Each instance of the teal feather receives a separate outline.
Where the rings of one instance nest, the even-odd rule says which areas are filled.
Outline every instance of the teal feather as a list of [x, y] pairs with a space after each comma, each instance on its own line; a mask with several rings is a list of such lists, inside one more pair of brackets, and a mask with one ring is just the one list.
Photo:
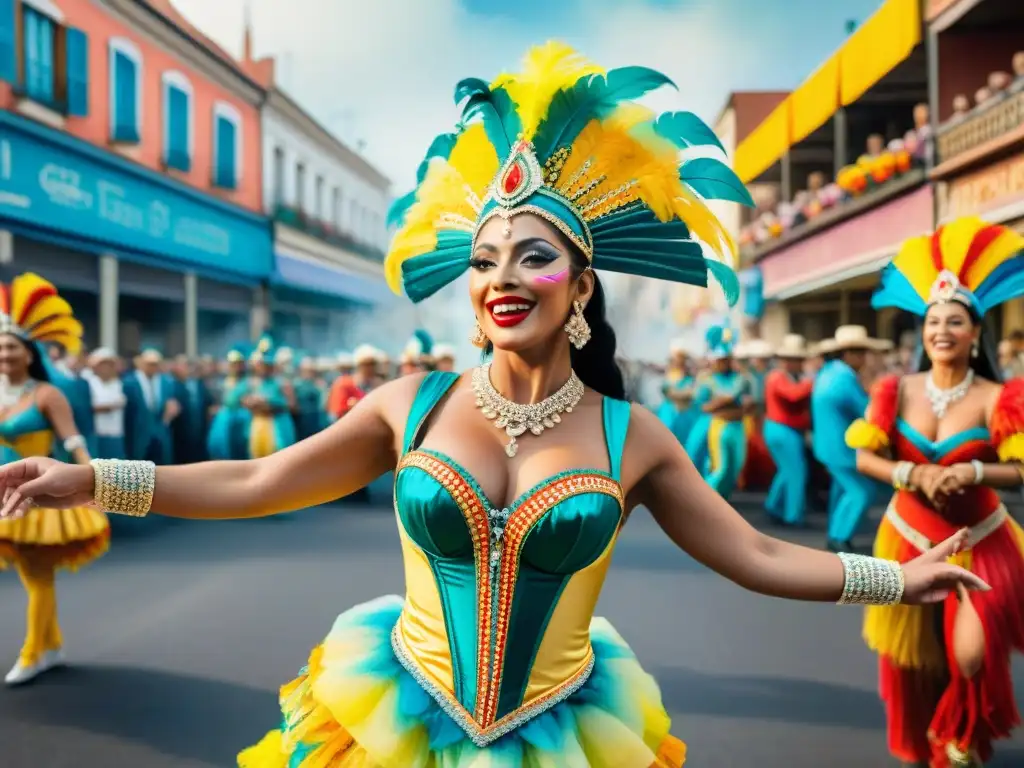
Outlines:
[[404, 224], [405, 216], [408, 211], [416, 201], [416, 190], [414, 190], [392, 202], [387, 212], [386, 223], [386, 227], [400, 227]]
[[683, 164], [680, 169], [680, 179], [706, 200], [722, 200], [734, 202], [753, 207], [754, 202], [747, 188], [735, 173], [723, 162], [710, 158], [697, 158]]
[[626, 67], [610, 70], [606, 76], [592, 75], [581, 78], [572, 86], [556, 93], [544, 119], [539, 126], [533, 140], [536, 155], [543, 164], [558, 148], [570, 146], [587, 124], [594, 119], [602, 119], [610, 114], [623, 102], [636, 99], [663, 85], [675, 86], [669, 78], [654, 70], [643, 67]]
[[654, 130], [657, 135], [671, 142], [681, 149], [686, 149], [691, 147], [714, 146], [725, 152], [724, 148], [714, 131], [696, 115], [690, 112], [663, 113], [653, 123]]
[[418, 329], [413, 332], [413, 337], [418, 344], [421, 354], [430, 355], [433, 349], [433, 338], [426, 330]]
[[469, 267], [471, 253], [472, 235], [464, 232], [442, 230], [437, 233], [437, 247], [434, 251], [408, 259], [402, 263], [403, 285], [407, 296], [414, 302], [419, 302], [431, 296], [459, 277]]
[[715, 348], [722, 345], [725, 327], [718, 325], [707, 328], [705, 339], [706, 343], [709, 348]]
[[468, 125], [478, 118], [482, 121], [489, 140], [497, 152], [500, 164], [506, 160], [522, 129], [521, 122], [515, 104], [504, 88], [490, 89], [487, 83], [477, 78], [469, 78], [458, 82], [455, 91], [456, 104], [464, 102], [461, 124]]
[[707, 285], [707, 268], [702, 264], [685, 262], [681, 264], [669, 264], [656, 258], [649, 259], [632, 252], [628, 254], [617, 255], [603, 254], [599, 257], [595, 255], [594, 265], [596, 269], [671, 281], [704, 287]]
[[[457, 140], [457, 134], [453, 133], [439, 135], [433, 140], [417, 170], [417, 187], [423, 182], [429, 169], [430, 161], [438, 157], [448, 160]], [[416, 189], [410, 192], [394, 201], [389, 207], [386, 218], [386, 227], [401, 227], [404, 223], [405, 215], [409, 208], [416, 202]]]

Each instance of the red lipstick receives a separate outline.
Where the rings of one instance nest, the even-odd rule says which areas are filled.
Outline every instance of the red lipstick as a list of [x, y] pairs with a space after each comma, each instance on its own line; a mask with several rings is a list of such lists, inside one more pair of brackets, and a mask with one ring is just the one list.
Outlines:
[[517, 296], [504, 296], [486, 303], [487, 307], [495, 324], [502, 328], [508, 328], [516, 326], [526, 319], [536, 304], [536, 302]]

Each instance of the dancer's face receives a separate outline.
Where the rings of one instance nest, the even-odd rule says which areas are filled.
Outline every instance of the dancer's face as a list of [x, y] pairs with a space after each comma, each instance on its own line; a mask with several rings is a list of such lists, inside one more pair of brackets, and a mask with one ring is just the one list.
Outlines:
[[474, 312], [481, 327], [496, 349], [520, 352], [548, 344], [559, 338], [564, 344], [567, 338], [563, 328], [573, 310], [573, 302], [578, 301], [585, 307], [592, 295], [594, 283], [592, 272], [583, 268], [582, 257], [574, 253], [558, 230], [541, 218], [532, 214], [519, 214], [512, 219], [510, 231], [502, 217], [492, 217], [480, 230], [471, 263], [470, 294]]
[[956, 301], [931, 306], [925, 317], [923, 332], [923, 343], [925, 351], [933, 364], [947, 364], [963, 363], [969, 360], [972, 346], [980, 336], [980, 326], [976, 325], [966, 307]]
[[12, 334], [0, 334], [0, 374], [19, 379], [26, 374], [32, 358], [29, 350], [25, 343]]

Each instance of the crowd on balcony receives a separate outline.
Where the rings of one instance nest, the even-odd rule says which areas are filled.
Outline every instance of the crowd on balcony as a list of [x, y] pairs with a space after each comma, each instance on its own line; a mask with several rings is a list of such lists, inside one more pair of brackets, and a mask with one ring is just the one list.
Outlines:
[[964, 94], [958, 94], [954, 97], [952, 105], [953, 114], [943, 127], [957, 124], [977, 113], [1010, 96], [1024, 91], [1024, 50], [1015, 53], [1011, 60], [1011, 72], [997, 71], [989, 73], [985, 83], [975, 91], [973, 106], [969, 97]]
[[791, 201], [766, 200], [760, 202], [753, 221], [741, 231], [740, 246], [756, 246], [781, 237], [788, 231], [900, 178], [913, 169], [923, 167], [933, 147], [928, 104], [915, 105], [913, 115], [914, 127], [902, 136], [887, 141], [883, 134], [872, 134], [867, 139], [864, 152], [855, 163], [842, 168], [830, 183], [823, 172], [817, 171], [807, 175], [807, 188], [796, 193]]

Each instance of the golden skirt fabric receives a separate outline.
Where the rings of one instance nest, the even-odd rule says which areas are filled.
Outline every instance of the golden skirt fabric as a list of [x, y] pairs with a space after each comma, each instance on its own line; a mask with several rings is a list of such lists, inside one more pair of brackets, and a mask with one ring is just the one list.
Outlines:
[[84, 506], [61, 510], [37, 507], [30, 509], [27, 515], [17, 520], [0, 522], [0, 569], [4, 568], [21, 557], [30, 557], [37, 563], [49, 561], [53, 567], [74, 570], [103, 555], [109, 546], [110, 528], [105, 513], [96, 508]]

